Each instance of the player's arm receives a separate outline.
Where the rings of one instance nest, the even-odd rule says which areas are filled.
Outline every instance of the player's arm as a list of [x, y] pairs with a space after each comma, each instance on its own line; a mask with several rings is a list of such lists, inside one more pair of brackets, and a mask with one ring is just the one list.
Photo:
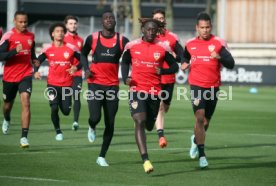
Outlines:
[[122, 42], [123, 49], [124, 49], [126, 45], [129, 41], [129, 39], [125, 37], [123, 37]]
[[129, 85], [131, 80], [131, 79], [132, 78], [128, 77], [130, 64], [131, 62], [131, 57], [130, 50], [126, 50], [123, 54], [122, 58], [121, 69], [122, 77], [124, 84], [125, 84]]
[[190, 62], [191, 56], [187, 48], [188, 47], [185, 47], [183, 55], [183, 61], [181, 61], [181, 70], [185, 71], [185, 70], [189, 68], [189, 64]]
[[31, 56], [32, 62], [34, 65], [38, 67], [39, 65], [40, 67], [40, 64], [36, 55], [35, 50], [35, 42], [34, 42], [32, 47], [31, 50]]
[[82, 49], [82, 54], [87, 58], [88, 55], [91, 50], [92, 42], [92, 35], [90, 35], [86, 38], [85, 43]]
[[219, 53], [219, 57], [220, 56], [218, 60], [223, 66], [229, 69], [233, 69], [235, 64], [235, 63], [234, 59], [229, 51], [223, 46]]
[[175, 46], [174, 50], [176, 54], [176, 58], [177, 62], [180, 62], [182, 64], [184, 61], [184, 50], [182, 46], [180, 45], [178, 41], [177, 40]]
[[38, 64], [35, 64], [34, 69], [34, 78], [37, 79], [41, 80], [42, 79], [40, 73], [38, 71], [41, 64], [45, 61], [46, 57], [45, 53], [41, 53], [43, 54], [39, 55], [38, 59], [37, 57], [37, 62], [36, 63]]
[[176, 60], [172, 54], [171, 54], [167, 51], [166, 50], [165, 56], [165, 60], [169, 66], [170, 67], [166, 69], [162, 68], [160, 70], [160, 74], [173, 74], [177, 72], [179, 68], [179, 67]]
[[0, 46], [0, 60], [7, 60], [12, 57], [16, 55], [16, 54], [22, 50], [22, 45], [20, 44], [17, 45], [16, 48], [12, 49], [13, 50], [8, 51], [9, 44], [8, 40], [5, 40]]

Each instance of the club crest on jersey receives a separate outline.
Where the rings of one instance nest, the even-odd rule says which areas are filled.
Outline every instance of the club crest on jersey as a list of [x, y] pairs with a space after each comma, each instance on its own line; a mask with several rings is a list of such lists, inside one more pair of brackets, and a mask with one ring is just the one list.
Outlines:
[[33, 42], [31, 39], [28, 39], [27, 41], [29, 46], [32, 46]]
[[64, 56], [67, 60], [69, 56], [69, 53], [68, 52], [64, 52]]
[[131, 105], [133, 109], [137, 109], [138, 105], [138, 102], [137, 101], [133, 101], [131, 104]]
[[159, 52], [155, 52], [154, 54], [154, 58], [156, 61], [159, 60], [161, 54]]
[[215, 45], [209, 45], [208, 48], [209, 51], [212, 52], [214, 51], [215, 47]]
[[81, 42], [77, 42], [78, 47], [80, 48], [81, 46]]

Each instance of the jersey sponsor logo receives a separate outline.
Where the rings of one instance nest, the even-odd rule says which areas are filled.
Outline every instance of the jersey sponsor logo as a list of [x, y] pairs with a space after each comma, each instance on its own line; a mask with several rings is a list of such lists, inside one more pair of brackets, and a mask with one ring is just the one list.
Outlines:
[[101, 53], [101, 56], [114, 57], [116, 55], [114, 54], [110, 54], [110, 52], [108, 48], [106, 52], [107, 53]]
[[141, 54], [141, 52], [139, 51], [135, 51], [135, 54]]
[[67, 60], [69, 56], [69, 53], [68, 52], [64, 52], [64, 56]]
[[154, 58], [156, 61], [159, 60], [161, 54], [159, 52], [155, 52], [154, 54]]
[[137, 101], [133, 101], [131, 104], [131, 105], [133, 109], [137, 109], [138, 105], [138, 102]]
[[32, 46], [33, 42], [31, 39], [27, 39], [29, 40], [27, 41], [29, 46]]
[[209, 51], [212, 52], [214, 51], [215, 47], [215, 45], [209, 45], [208, 48]]

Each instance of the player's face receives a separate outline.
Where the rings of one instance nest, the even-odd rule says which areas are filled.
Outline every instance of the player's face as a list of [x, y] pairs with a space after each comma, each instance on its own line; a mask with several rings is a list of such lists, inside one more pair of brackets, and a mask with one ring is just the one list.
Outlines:
[[103, 14], [102, 18], [102, 22], [103, 28], [109, 31], [114, 31], [116, 23], [115, 19], [115, 15], [114, 17], [113, 13], [108, 12], [104, 14]]
[[56, 41], [63, 41], [63, 40], [65, 33], [64, 29], [61, 27], [56, 27], [52, 33], [53, 40]]
[[164, 22], [166, 22], [166, 20], [163, 14], [161, 13], [157, 13], [153, 15], [153, 19], [155, 19], [163, 23]]
[[71, 33], [76, 33], [77, 32], [78, 22], [77, 21], [73, 19], [69, 19], [66, 24], [67, 25], [65, 25], [67, 30]]
[[143, 28], [142, 29], [143, 37], [144, 35], [143, 40], [144, 40], [151, 43], [152, 42], [155, 40], [157, 34], [158, 28], [157, 24], [153, 22], [147, 22]]
[[199, 35], [199, 39], [206, 40], [208, 40], [210, 37], [211, 32], [212, 28], [212, 26], [210, 22], [211, 21], [199, 20], [196, 26], [196, 29]]
[[22, 32], [26, 31], [28, 24], [28, 19], [26, 15], [18, 15], [14, 18], [14, 22], [15, 28], [18, 32]]

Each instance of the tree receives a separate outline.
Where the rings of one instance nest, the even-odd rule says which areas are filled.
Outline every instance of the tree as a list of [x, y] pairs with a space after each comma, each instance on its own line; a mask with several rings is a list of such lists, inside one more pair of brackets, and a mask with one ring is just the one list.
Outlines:
[[133, 38], [138, 38], [140, 35], [140, 27], [139, 20], [138, 20], [141, 16], [141, 5], [140, 0], [132, 0], [132, 16], [133, 14], [132, 18], [133, 28], [132, 38], [135, 39]]

